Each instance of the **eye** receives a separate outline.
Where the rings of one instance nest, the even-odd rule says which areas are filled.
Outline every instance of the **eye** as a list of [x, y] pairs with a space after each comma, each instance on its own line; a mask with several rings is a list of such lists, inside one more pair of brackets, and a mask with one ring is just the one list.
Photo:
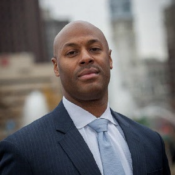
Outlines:
[[71, 57], [75, 56], [75, 54], [76, 56], [78, 52], [75, 50], [73, 50], [68, 52], [67, 51], [66, 56]]
[[101, 49], [97, 47], [92, 47], [94, 48], [90, 48], [91, 53], [92, 52], [96, 52], [94, 53], [99, 52], [101, 51]]

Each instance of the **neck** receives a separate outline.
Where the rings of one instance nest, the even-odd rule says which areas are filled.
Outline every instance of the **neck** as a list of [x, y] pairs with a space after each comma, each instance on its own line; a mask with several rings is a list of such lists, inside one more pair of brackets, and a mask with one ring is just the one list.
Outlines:
[[84, 109], [85, 110], [89, 112], [98, 118], [99, 117], [104, 113], [107, 107], [108, 101], [108, 96], [107, 94], [102, 98], [100, 99], [86, 100], [73, 99], [66, 96], [65, 96], [68, 100]]

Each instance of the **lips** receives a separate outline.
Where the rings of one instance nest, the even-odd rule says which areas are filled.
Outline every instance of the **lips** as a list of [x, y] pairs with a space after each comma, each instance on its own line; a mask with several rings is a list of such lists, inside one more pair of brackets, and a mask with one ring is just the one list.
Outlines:
[[84, 79], [88, 79], [96, 77], [99, 73], [99, 70], [96, 68], [92, 68], [94, 67], [87, 69], [88, 68], [83, 69], [78, 75], [78, 77]]

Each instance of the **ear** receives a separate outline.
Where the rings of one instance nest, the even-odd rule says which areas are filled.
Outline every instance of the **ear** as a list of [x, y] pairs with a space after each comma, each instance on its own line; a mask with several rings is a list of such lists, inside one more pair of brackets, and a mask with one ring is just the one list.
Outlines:
[[54, 56], [51, 60], [53, 64], [54, 68], [54, 72], [57, 77], [59, 77], [60, 76], [58, 68], [57, 60]]
[[113, 62], [111, 56], [112, 50], [110, 48], [109, 52], [109, 56], [110, 68], [111, 70], [113, 67]]

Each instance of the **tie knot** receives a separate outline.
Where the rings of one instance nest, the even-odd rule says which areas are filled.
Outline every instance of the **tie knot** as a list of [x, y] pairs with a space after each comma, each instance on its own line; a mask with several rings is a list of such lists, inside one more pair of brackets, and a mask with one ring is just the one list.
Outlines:
[[95, 130], [97, 133], [107, 131], [108, 129], [108, 122], [110, 122], [106, 119], [97, 119], [88, 124], [91, 128]]

